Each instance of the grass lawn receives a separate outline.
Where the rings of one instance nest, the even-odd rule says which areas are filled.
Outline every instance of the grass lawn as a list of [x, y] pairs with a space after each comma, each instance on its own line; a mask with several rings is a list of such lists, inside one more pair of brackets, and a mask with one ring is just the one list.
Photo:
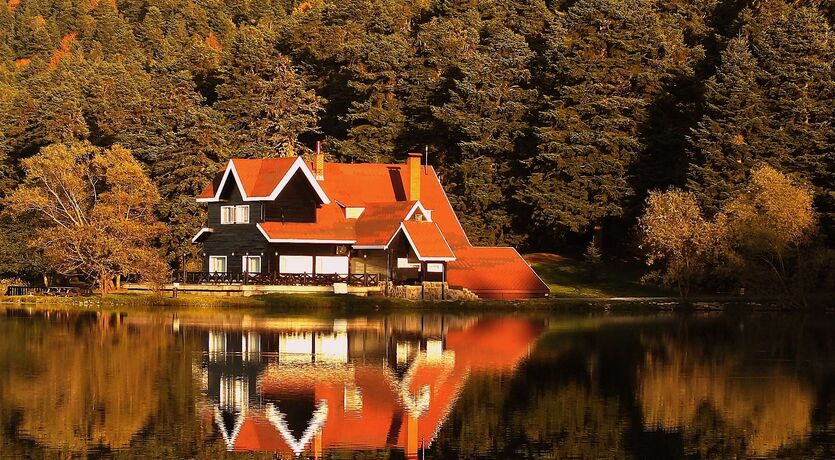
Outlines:
[[590, 265], [581, 259], [570, 258], [548, 253], [535, 253], [524, 255], [526, 259], [550, 288], [552, 297], [639, 297], [676, 296], [676, 291], [656, 286], [640, 284], [640, 279], [646, 272], [646, 267], [636, 263], [606, 261], [600, 264], [597, 273], [593, 276]]

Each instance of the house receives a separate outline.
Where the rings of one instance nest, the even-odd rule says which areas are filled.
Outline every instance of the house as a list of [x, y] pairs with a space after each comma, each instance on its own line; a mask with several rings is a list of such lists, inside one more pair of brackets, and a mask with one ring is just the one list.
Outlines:
[[403, 452], [407, 458], [417, 458], [420, 448], [429, 448], [444, 425], [470, 378], [474, 376], [509, 374], [527, 358], [546, 326], [543, 321], [530, 318], [472, 318], [420, 316], [414, 325], [404, 318], [337, 320], [329, 327], [324, 320], [300, 330], [297, 323], [270, 322], [269, 327], [244, 327], [205, 332], [200, 327], [190, 328], [189, 334], [208, 336], [198, 373], [208, 403], [201, 405], [202, 417], [214, 424], [228, 451], [274, 452], [286, 457], [319, 458], [328, 451], [392, 449]]
[[310, 164], [301, 157], [231, 160], [196, 200], [208, 204], [208, 224], [193, 237], [193, 242], [202, 244], [203, 274], [190, 274], [193, 283], [217, 280], [279, 284], [326, 284], [338, 281], [368, 285], [390, 280], [396, 285], [420, 284], [424, 282], [446, 282], [450, 286], [467, 288], [481, 297], [510, 299], [546, 296], [548, 288], [515, 249], [507, 247], [478, 247], [471, 244], [453, 210], [434, 169], [421, 163], [421, 154], [409, 154], [406, 164], [349, 164], [325, 162], [323, 154], [317, 153]]

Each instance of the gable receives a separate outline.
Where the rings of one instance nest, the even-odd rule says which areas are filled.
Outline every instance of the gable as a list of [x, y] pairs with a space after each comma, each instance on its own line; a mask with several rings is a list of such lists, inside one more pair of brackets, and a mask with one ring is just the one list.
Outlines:
[[213, 202], [220, 201], [225, 193], [230, 193], [227, 188], [234, 185], [240, 193], [243, 201], [274, 201], [284, 189], [297, 174], [301, 174], [308, 182], [322, 204], [329, 204], [330, 200], [314, 177], [307, 164], [299, 157], [293, 158], [255, 159], [230, 160], [219, 181], [215, 179], [198, 197], [197, 202]]

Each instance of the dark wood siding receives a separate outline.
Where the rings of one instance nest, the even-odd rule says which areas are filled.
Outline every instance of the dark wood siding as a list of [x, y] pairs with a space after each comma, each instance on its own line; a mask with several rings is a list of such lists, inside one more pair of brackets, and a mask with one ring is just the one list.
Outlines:
[[314, 191], [303, 174], [297, 173], [288, 183], [274, 202], [266, 202], [264, 208], [264, 221], [292, 222], [316, 222], [316, 212], [318, 205], [318, 198]]
[[[234, 181], [228, 181], [221, 193], [221, 202], [208, 204], [208, 226], [214, 232], [203, 242], [203, 271], [209, 271], [209, 256], [226, 256], [228, 273], [241, 273], [244, 255], [261, 255], [262, 272], [275, 272], [278, 267], [277, 263], [279, 255], [337, 255], [337, 246], [332, 244], [270, 244], [257, 228], [255, 224], [269, 220], [292, 222], [315, 222], [318, 199], [313, 189], [307, 182], [300, 172], [291, 179], [274, 202], [244, 201]], [[250, 224], [221, 224], [221, 206], [250, 205]], [[340, 255], [347, 255], [349, 251], [345, 250]]]
[[[224, 189], [221, 194], [222, 202], [208, 204], [208, 227], [214, 231], [203, 243], [203, 271], [209, 271], [208, 260], [209, 256], [227, 256], [227, 271], [234, 273], [242, 272], [242, 257], [247, 254], [252, 255], [266, 255], [269, 248], [268, 243], [261, 232], [256, 228], [256, 224], [262, 221], [262, 202], [245, 202], [234, 181], [227, 181]], [[250, 205], [250, 224], [221, 224], [221, 206]], [[265, 269], [265, 257], [262, 257], [262, 269]]]

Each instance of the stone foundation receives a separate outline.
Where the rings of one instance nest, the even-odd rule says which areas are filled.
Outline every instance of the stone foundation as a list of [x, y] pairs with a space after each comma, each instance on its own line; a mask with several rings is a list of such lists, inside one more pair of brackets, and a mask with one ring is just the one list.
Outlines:
[[478, 296], [466, 289], [450, 288], [446, 282], [423, 282], [422, 285], [389, 285], [389, 297], [415, 301], [419, 300], [434, 301], [446, 300], [455, 301], [463, 301], [478, 300]]

